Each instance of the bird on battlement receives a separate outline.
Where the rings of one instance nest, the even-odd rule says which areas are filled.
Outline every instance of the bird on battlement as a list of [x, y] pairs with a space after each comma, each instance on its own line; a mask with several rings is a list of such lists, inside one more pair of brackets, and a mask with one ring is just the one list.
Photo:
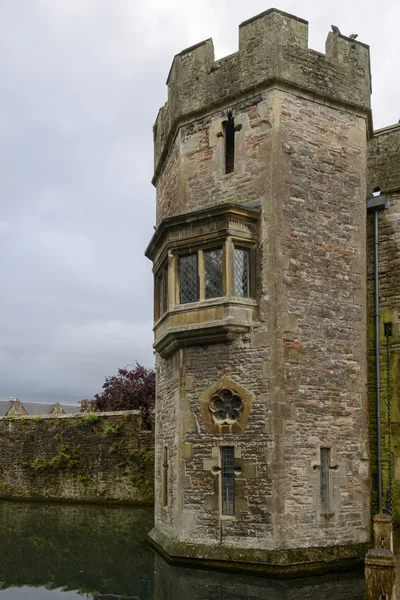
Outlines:
[[[333, 33], [337, 34], [342, 35], [339, 28], [335, 25], [331, 25], [331, 30], [332, 28]], [[358, 34], [357, 33], [353, 33], [348, 36], [349, 38], [350, 39], [355, 40], [358, 36]]]

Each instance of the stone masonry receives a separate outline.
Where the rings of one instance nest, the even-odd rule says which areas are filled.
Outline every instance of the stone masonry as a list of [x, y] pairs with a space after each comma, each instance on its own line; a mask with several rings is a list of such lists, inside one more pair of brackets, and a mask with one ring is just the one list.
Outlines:
[[25, 416], [20, 417], [10, 416], [0, 418], [0, 449], [2, 457], [0, 468], [0, 500], [17, 499], [35, 501], [87, 502], [129, 504], [151, 504], [153, 500], [153, 489], [154, 433], [142, 427], [142, 417], [140, 411], [118, 411], [111, 413], [87, 413], [71, 415]]
[[[379, 212], [379, 268], [380, 342], [381, 409], [383, 472], [383, 494], [384, 508], [389, 511], [393, 508], [393, 516], [396, 523], [400, 524], [400, 406], [399, 402], [400, 384], [400, 123], [377, 131], [369, 144], [368, 167], [368, 196], [378, 187], [388, 198], [391, 206]], [[369, 408], [370, 422], [371, 472], [374, 479], [377, 473], [376, 454], [376, 408], [374, 336], [374, 216], [369, 214], [368, 221], [368, 307], [369, 319], [368, 338], [369, 360]], [[376, 513], [377, 503], [376, 486], [372, 486], [373, 509]], [[391, 324], [391, 336], [385, 337], [385, 324]], [[389, 478], [392, 479], [392, 493], [390, 498]], [[389, 436], [388, 419], [390, 423], [391, 441], [389, 448]]]
[[[150, 537], [155, 547], [172, 558], [199, 559], [229, 566], [246, 563], [248, 569], [287, 572], [346, 564], [363, 556], [370, 536], [369, 460], [366, 383], [367, 379], [366, 245], [367, 141], [371, 131], [369, 49], [365, 44], [329, 32], [325, 55], [308, 49], [308, 23], [273, 8], [239, 26], [239, 51], [215, 63], [211, 39], [175, 55], [168, 79], [168, 101], [160, 111], [154, 128], [157, 201], [157, 228], [146, 254], [153, 262], [156, 286], [155, 347], [157, 354], [155, 525]], [[204, 292], [207, 280], [205, 255], [212, 248], [222, 248], [222, 296], [209, 298]], [[183, 256], [197, 255], [199, 296], [189, 303], [181, 302]], [[223, 514], [223, 448], [234, 449], [234, 513]], [[247, 250], [250, 258], [249, 293], [236, 294], [236, 248]], [[226, 173], [227, 124], [234, 119], [234, 170]], [[329, 456], [327, 497], [321, 493], [322, 456]], [[233, 411], [227, 419], [218, 411], [228, 393]]]

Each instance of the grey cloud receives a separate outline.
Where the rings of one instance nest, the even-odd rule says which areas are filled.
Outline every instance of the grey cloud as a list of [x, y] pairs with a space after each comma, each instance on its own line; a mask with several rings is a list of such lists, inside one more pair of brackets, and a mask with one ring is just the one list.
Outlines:
[[[73, 402], [99, 391], [105, 376], [136, 360], [150, 367], [153, 363], [152, 340], [152, 276], [143, 252], [152, 234], [155, 211], [155, 193], [151, 185], [153, 161], [151, 128], [159, 107], [167, 100], [165, 82], [174, 53], [212, 35], [218, 56], [237, 50], [238, 23], [268, 8], [263, 1], [201, 0], [195, 6], [183, 0], [137, 2], [130, 0], [4, 0], [0, 4], [0, 61], [1, 65], [0, 158], [1, 169], [0, 240], [0, 399], [18, 395], [22, 400]], [[395, 77], [399, 47], [396, 25], [400, 17], [397, 3], [387, 0], [365, 10], [365, 2], [339, 0], [329, 7], [316, 0], [305, 3], [282, 0], [278, 7], [310, 20], [310, 46], [321, 51], [331, 22], [337, 23], [344, 32], [358, 31], [360, 40], [371, 44], [373, 72], [375, 123], [379, 127], [396, 121], [400, 82]]]

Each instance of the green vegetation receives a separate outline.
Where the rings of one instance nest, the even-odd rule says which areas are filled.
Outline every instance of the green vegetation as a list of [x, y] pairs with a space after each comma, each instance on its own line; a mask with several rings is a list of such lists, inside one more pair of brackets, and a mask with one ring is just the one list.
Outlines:
[[103, 425], [102, 427], [102, 431], [107, 434], [115, 434], [119, 433], [121, 429], [120, 425], [116, 424], [112, 425]]
[[92, 424], [96, 423], [99, 419], [99, 415], [97, 413], [91, 412], [90, 413], [84, 414], [82, 417], [83, 421], [87, 424]]
[[68, 444], [62, 443], [58, 447], [58, 454], [50, 459], [47, 459], [43, 457], [37, 457], [30, 465], [35, 471], [54, 471], [58, 469], [70, 469], [78, 465], [79, 461], [79, 452], [77, 449], [69, 450]]
[[38, 423], [41, 423], [43, 421], [43, 417], [39, 415], [37, 416], [35, 416], [33, 420]]
[[143, 499], [148, 501], [153, 498], [153, 485], [154, 471], [153, 467], [154, 463], [154, 447], [143, 447], [138, 449], [129, 457], [130, 467], [129, 471], [125, 472], [129, 480], [134, 486], [142, 489], [143, 493]]
[[109, 448], [109, 453], [111, 454], [117, 452], [118, 447], [116, 446], [118, 445], [114, 444]]

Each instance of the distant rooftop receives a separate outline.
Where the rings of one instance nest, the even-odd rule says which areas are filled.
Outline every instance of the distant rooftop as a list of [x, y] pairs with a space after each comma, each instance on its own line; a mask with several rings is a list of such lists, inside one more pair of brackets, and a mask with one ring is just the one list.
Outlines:
[[0, 417], [9, 416], [36, 416], [54, 414], [73, 414], [81, 412], [81, 407], [78, 405], [65, 405], [58, 402], [53, 404], [41, 403], [22, 402], [16, 398], [10, 397], [9, 400], [0, 400]]

